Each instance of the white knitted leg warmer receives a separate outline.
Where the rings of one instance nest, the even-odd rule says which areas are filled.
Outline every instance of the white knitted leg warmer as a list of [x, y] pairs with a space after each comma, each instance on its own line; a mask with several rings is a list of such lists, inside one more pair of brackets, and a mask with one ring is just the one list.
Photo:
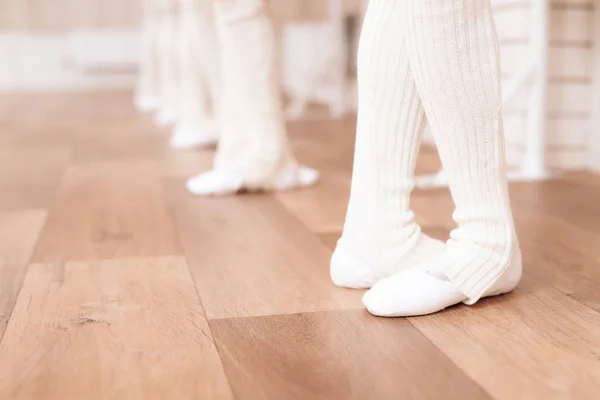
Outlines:
[[135, 103], [136, 108], [141, 112], [155, 112], [160, 106], [160, 100], [158, 83], [157, 44], [158, 22], [158, 14], [153, 0], [144, 0], [143, 5], [142, 40], [142, 48], [139, 66], [138, 81], [136, 90]]
[[218, 141], [218, 122], [216, 116], [218, 108], [218, 96], [220, 92], [220, 56], [212, 3], [208, 0], [180, 0], [179, 13], [179, 38], [178, 42], [180, 71], [180, 111], [177, 125], [170, 142], [172, 148], [179, 149], [214, 144]]
[[410, 69], [406, 40], [396, 18], [402, 7], [401, 2], [393, 0], [374, 0], [369, 5], [360, 39], [358, 55], [358, 71], [359, 101], [357, 131], [351, 193], [343, 234], [331, 259], [331, 278], [337, 286], [356, 288], [369, 288], [378, 281], [404, 269], [414, 267], [444, 250], [444, 243], [423, 235], [409, 207], [409, 199], [413, 184], [413, 175], [421, 137], [424, 127], [424, 113]]
[[179, 92], [178, 69], [176, 45], [177, 34], [176, 2], [173, 0], [154, 0], [159, 11], [158, 30], [159, 89], [160, 97], [160, 108], [156, 118], [157, 123], [164, 125], [175, 123], [177, 116]]
[[370, 312], [383, 316], [406, 316], [433, 313], [460, 302], [473, 304], [483, 297], [505, 293], [514, 289], [521, 277], [521, 256], [513, 223], [507, 187], [497, 39], [490, 0], [406, 0], [393, 18], [404, 27], [411, 69], [446, 171], [456, 208], [453, 216], [458, 224], [446, 246], [445, 252], [434, 262], [428, 262], [424, 268], [400, 273], [375, 285], [362, 299]]
[[219, 0], [214, 3], [222, 57], [223, 97], [222, 130], [214, 169], [189, 180], [187, 186], [192, 193], [200, 195], [220, 195], [234, 193], [242, 189], [253, 190], [282, 190], [312, 185], [318, 178], [317, 172], [309, 168], [299, 166], [292, 155], [288, 144], [276, 72], [275, 43], [272, 25], [266, 13], [263, 0]]

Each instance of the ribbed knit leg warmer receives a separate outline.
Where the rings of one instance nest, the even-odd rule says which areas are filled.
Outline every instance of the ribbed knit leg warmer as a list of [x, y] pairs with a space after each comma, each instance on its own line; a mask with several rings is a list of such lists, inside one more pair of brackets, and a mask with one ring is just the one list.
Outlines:
[[312, 185], [318, 178], [317, 172], [309, 168], [299, 166], [289, 150], [276, 73], [275, 42], [272, 24], [266, 13], [264, 0], [217, 0], [215, 4], [216, 19], [221, 48], [221, 57], [223, 88], [222, 130], [214, 169], [189, 180], [186, 187], [193, 193], [199, 195], [221, 195], [235, 193], [243, 189], [252, 190], [283, 190]]
[[444, 243], [423, 235], [409, 207], [409, 199], [413, 184], [414, 169], [425, 120], [424, 112], [410, 68], [406, 40], [397, 19], [402, 7], [401, 2], [392, 0], [373, 0], [369, 5], [359, 43], [358, 58], [358, 88], [359, 95], [357, 132], [351, 194], [343, 233], [331, 260], [331, 278], [337, 286], [356, 288], [369, 288], [378, 281], [404, 269], [413, 268], [444, 250]]
[[177, 32], [176, 4], [175, 0], [154, 0], [159, 12], [158, 33], [159, 82], [160, 104], [160, 108], [155, 120], [162, 125], [166, 125], [174, 123], [177, 117], [179, 93], [178, 69], [176, 45]]
[[220, 55], [212, 2], [208, 0], [180, 0], [178, 27], [179, 31], [177, 45], [179, 49], [180, 81], [180, 111], [177, 124], [170, 142], [172, 148], [180, 149], [211, 144], [216, 144], [218, 137], [218, 128], [217, 115], [219, 106], [220, 84]]
[[152, 112], [157, 110], [160, 105], [160, 100], [158, 82], [158, 52], [157, 43], [158, 23], [159, 17], [153, 0], [144, 0], [143, 5], [142, 40], [142, 48], [139, 66], [138, 81], [136, 91], [135, 104], [137, 109], [142, 112]]
[[433, 313], [460, 302], [473, 304], [483, 297], [505, 293], [514, 289], [521, 277], [521, 256], [514, 228], [507, 187], [499, 75], [498, 47], [490, 0], [405, 0], [391, 18], [404, 28], [410, 67], [435, 138], [456, 208], [453, 216], [459, 226], [452, 233], [445, 250], [438, 259], [419, 268], [401, 272], [376, 284], [364, 297], [363, 301], [369, 311], [379, 316], [407, 316]]

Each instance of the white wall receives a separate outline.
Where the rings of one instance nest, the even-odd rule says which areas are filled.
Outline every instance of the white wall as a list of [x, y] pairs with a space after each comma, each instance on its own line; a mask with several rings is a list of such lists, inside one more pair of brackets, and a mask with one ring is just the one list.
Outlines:
[[595, 7], [593, 21], [594, 40], [593, 53], [593, 67], [592, 86], [593, 84], [592, 101], [591, 128], [588, 143], [588, 167], [595, 172], [600, 172], [600, 6]]
[[[593, 0], [552, 0], [550, 49], [549, 57], [548, 110], [547, 161], [550, 167], [565, 169], [576, 169], [586, 166], [586, 147], [590, 133], [592, 86], [592, 47], [593, 39], [592, 28]], [[508, 1], [494, 0], [495, 4], [510, 3], [497, 9], [496, 22], [500, 39], [503, 78], [507, 80], [516, 73], [520, 65], [527, 59], [529, 40], [529, 1]], [[512, 106], [505, 110], [505, 126], [507, 137], [507, 154], [510, 159], [517, 159], [522, 154], [525, 133], [527, 93], [523, 93]]]
[[89, 89], [131, 87], [135, 77], [133, 70], [135, 63], [124, 61], [124, 55], [136, 55], [137, 39], [132, 35], [132, 31], [137, 34], [140, 16], [140, 0], [0, 0], [0, 91], [12, 90]]
[[67, 33], [10, 33], [0, 34], [0, 60], [6, 60], [0, 64], [0, 91], [37, 90], [76, 90], [130, 88], [134, 84], [139, 42], [139, 33], [134, 29], [110, 29], [106, 30], [86, 30]]

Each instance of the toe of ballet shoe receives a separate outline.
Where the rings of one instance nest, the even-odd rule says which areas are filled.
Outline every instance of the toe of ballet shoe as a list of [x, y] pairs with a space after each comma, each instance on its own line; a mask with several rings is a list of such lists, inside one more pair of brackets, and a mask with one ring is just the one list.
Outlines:
[[376, 284], [368, 291], [363, 295], [362, 300], [363, 304], [368, 312], [376, 316], [387, 317], [407, 316], [406, 302], [402, 300], [404, 296], [399, 296], [399, 292], [402, 288], [398, 288], [394, 280], [389, 278], [380, 281]]
[[279, 191], [291, 190], [311, 186], [316, 183], [319, 177], [318, 171], [308, 167], [293, 165], [279, 174], [274, 183], [272, 189]]
[[316, 183], [320, 176], [319, 172], [316, 170], [305, 166], [301, 166], [298, 172], [298, 178], [301, 185], [306, 186], [310, 186]]
[[217, 143], [217, 139], [216, 135], [212, 136], [193, 135], [175, 134], [171, 139], [169, 144], [172, 149], [177, 150], [183, 150], [192, 148], [212, 145]]
[[189, 179], [186, 183], [186, 187], [190, 193], [200, 196], [221, 196], [236, 193], [242, 186], [241, 179], [234, 176], [224, 174], [213, 171], [210, 171]]
[[138, 111], [145, 113], [157, 111], [156, 110], [160, 107], [158, 99], [153, 97], [147, 96], [143, 96], [139, 95], [135, 100], [135, 106]]
[[163, 126], [170, 125], [174, 123], [176, 118], [175, 117], [174, 113], [173, 113], [168, 110], [162, 110], [160, 111], [159, 111], [155, 118], [155, 121], [158, 125]]
[[342, 250], [336, 249], [333, 254], [330, 265], [330, 274], [332, 282], [339, 287], [357, 289], [366, 289], [371, 287], [375, 282], [372, 271], [367, 265], [348, 254]]
[[203, 177], [202, 175], [198, 175], [187, 180], [186, 185], [187, 190], [191, 193], [195, 195], [201, 195], [205, 194], [206, 191]]
[[371, 314], [384, 317], [405, 317], [431, 314], [442, 310], [465, 300], [465, 296], [456, 290], [450, 282], [438, 279], [419, 269], [411, 269], [399, 273], [390, 278], [384, 279], [375, 284], [363, 297], [363, 303]]
[[180, 138], [173, 137], [170, 141], [169, 144], [170, 148], [174, 150], [183, 150], [195, 147], [195, 143], [191, 143], [187, 140], [183, 140]]
[[370, 314], [377, 316], [388, 316], [384, 304], [382, 304], [381, 298], [375, 291], [374, 293], [371, 287], [371, 290], [368, 290], [362, 297], [362, 302], [365, 307]]

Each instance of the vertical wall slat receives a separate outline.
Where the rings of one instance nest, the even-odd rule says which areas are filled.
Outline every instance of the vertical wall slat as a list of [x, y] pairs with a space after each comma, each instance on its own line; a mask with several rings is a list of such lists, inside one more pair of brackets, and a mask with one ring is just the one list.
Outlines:
[[[557, 0], [552, 2], [549, 63], [547, 159], [550, 166], [565, 169], [581, 167], [585, 165], [585, 149], [590, 126], [592, 69], [591, 62], [593, 0]], [[496, 19], [498, 31], [500, 37], [502, 72], [505, 81], [516, 73], [528, 57], [530, 3], [526, 1], [514, 1], [508, 6], [498, 7], [496, 11]], [[527, 93], [523, 93], [505, 111], [507, 121], [506, 127], [508, 154], [515, 158], [515, 153], [522, 153], [524, 145]], [[501, 0], [493, 0], [498, 5]]]

